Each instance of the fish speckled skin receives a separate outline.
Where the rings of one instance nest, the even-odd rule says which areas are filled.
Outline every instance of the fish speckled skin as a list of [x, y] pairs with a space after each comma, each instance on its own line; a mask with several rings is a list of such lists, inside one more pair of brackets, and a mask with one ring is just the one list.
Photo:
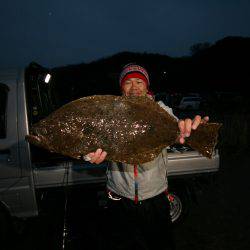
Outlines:
[[[101, 148], [107, 152], [107, 160], [122, 162], [133, 164], [143, 163], [151, 161], [161, 152], [164, 147], [171, 145], [175, 143], [179, 133], [178, 124], [174, 117], [173, 117], [156, 103], [147, 97], [131, 97], [104, 95], [97, 95], [78, 99], [67, 104], [57, 110], [44, 119], [40, 121], [31, 128], [30, 134], [26, 137], [29, 142], [53, 152], [59, 153], [73, 158], [80, 159], [85, 155], [96, 150], [97, 148]], [[200, 152], [207, 157], [211, 157], [214, 148], [217, 142], [218, 131], [220, 124], [215, 123], [201, 124], [196, 131], [193, 131], [191, 136], [188, 140], [189, 145]]]

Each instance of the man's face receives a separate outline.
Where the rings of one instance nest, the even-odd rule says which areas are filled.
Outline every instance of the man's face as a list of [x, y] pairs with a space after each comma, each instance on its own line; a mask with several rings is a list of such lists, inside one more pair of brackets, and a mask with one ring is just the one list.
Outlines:
[[138, 78], [130, 78], [124, 82], [122, 86], [122, 89], [123, 95], [128, 96], [146, 96], [147, 92], [147, 84], [142, 79]]

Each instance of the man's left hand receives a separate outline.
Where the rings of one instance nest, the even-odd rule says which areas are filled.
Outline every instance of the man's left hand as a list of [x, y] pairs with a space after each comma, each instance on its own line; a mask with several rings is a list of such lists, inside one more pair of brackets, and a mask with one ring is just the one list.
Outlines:
[[178, 141], [179, 143], [184, 144], [185, 142], [185, 138], [190, 136], [192, 130], [196, 130], [199, 125], [203, 123], [207, 123], [209, 121], [209, 117], [207, 116], [206, 116], [203, 118], [202, 119], [200, 115], [196, 115], [194, 119], [192, 120], [189, 118], [188, 118], [184, 120], [180, 120], [179, 119], [178, 126], [180, 130], [180, 137], [179, 135]]

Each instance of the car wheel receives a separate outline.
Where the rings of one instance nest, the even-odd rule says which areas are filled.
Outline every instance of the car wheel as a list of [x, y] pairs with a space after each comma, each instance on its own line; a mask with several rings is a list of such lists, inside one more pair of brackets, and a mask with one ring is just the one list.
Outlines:
[[190, 200], [190, 196], [188, 193], [185, 189], [171, 189], [173, 190], [169, 190], [170, 200], [170, 213], [171, 219], [174, 224], [178, 224], [181, 223], [188, 214], [189, 213], [191, 198]]

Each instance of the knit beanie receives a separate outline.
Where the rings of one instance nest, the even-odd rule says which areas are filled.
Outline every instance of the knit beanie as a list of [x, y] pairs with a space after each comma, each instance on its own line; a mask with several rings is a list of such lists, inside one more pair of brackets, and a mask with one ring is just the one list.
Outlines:
[[129, 64], [125, 65], [120, 75], [119, 83], [121, 88], [123, 84], [127, 79], [132, 78], [137, 78], [141, 79], [147, 84], [147, 88], [148, 88], [150, 83], [149, 81], [149, 77], [147, 72], [146, 69], [136, 64]]

